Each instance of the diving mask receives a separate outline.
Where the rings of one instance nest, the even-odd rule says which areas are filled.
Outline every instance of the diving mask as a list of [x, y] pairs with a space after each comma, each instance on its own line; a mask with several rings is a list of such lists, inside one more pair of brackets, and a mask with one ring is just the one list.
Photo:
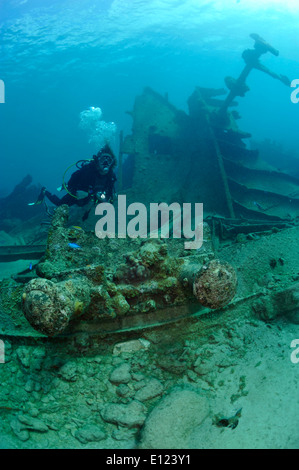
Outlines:
[[104, 174], [108, 173], [108, 172], [110, 168], [113, 163], [114, 159], [111, 155], [107, 153], [102, 153], [98, 159], [97, 164], [97, 165], [101, 173]]

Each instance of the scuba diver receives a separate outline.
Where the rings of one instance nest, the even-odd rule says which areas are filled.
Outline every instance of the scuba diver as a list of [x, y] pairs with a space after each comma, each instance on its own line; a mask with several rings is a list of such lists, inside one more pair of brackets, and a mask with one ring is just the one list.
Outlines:
[[74, 205], [83, 206], [92, 201], [96, 204], [103, 202], [113, 202], [115, 193], [114, 186], [116, 179], [113, 169], [116, 165], [116, 158], [108, 144], [106, 145], [90, 160], [82, 160], [75, 163], [78, 170], [73, 173], [67, 185], [63, 182], [62, 189], [64, 188], [68, 193], [61, 198], [51, 193], [43, 186], [36, 202], [29, 205], [41, 204], [46, 196], [54, 205], [59, 206], [63, 204], [70, 206]]

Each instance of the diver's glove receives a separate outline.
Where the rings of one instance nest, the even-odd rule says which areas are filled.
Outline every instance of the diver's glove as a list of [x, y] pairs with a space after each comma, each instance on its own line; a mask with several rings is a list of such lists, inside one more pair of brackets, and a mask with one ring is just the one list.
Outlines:
[[46, 187], [42, 187], [38, 197], [36, 201], [32, 203], [28, 203], [28, 206], [40, 205], [44, 200], [46, 191]]

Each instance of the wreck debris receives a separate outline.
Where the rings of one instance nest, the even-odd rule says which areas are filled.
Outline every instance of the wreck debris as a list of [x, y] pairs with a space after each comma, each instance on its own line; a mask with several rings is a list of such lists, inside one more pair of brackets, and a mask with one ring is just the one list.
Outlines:
[[213, 309], [217, 309], [225, 306], [232, 300], [236, 293], [237, 283], [237, 276], [235, 271], [232, 266], [227, 263], [221, 262], [217, 259], [213, 259], [209, 263], [205, 264], [200, 267], [198, 263], [194, 264], [190, 263], [190, 264], [185, 263], [181, 271], [181, 280], [185, 285], [189, 284], [192, 289], [194, 295], [199, 302], [204, 306]]
[[255, 34], [250, 35], [255, 42], [254, 48], [244, 51], [245, 68], [237, 80], [228, 77], [225, 81], [230, 93], [223, 101], [217, 97], [226, 93], [223, 89], [217, 89], [197, 87], [188, 100], [189, 114], [176, 110], [169, 102], [149, 88], [146, 88], [141, 96], [137, 97], [131, 115], [133, 119], [132, 134], [125, 137], [121, 151], [126, 154], [134, 166], [134, 173], [131, 186], [127, 193], [128, 199], [141, 201], [146, 204], [157, 200], [169, 203], [175, 201], [203, 202], [205, 216], [218, 215], [231, 218], [266, 219], [273, 220], [277, 217], [281, 219], [289, 219], [297, 217], [299, 206], [299, 181], [271, 167], [260, 159], [258, 151], [248, 148], [244, 141], [252, 135], [237, 128], [236, 120], [240, 117], [236, 111], [228, 112], [229, 107], [238, 104], [233, 101], [235, 97], [244, 95], [248, 88], [245, 81], [252, 68], [258, 69], [289, 86], [289, 81], [286, 77], [274, 73], [260, 63], [259, 57], [267, 51], [277, 56], [279, 52]]
[[53, 336], [61, 333], [67, 326], [71, 318], [81, 315], [89, 304], [90, 299], [89, 292], [89, 286], [87, 282], [84, 278], [80, 278], [57, 283], [44, 279], [32, 279], [26, 286], [22, 298], [24, 315], [32, 326], [39, 331], [49, 336]]
[[12, 232], [17, 224], [36, 216], [40, 215], [42, 212], [41, 208], [37, 206], [33, 208], [28, 207], [27, 203], [33, 198], [38, 190], [38, 187], [32, 184], [32, 177], [28, 174], [20, 183], [16, 185], [12, 192], [8, 196], [0, 198], [0, 230], [4, 230], [8, 233]]
[[[46, 279], [34, 279], [27, 284], [24, 290], [22, 300], [22, 306], [25, 317], [35, 329], [49, 336], [54, 336], [60, 334], [66, 330], [70, 321], [84, 314], [85, 319], [92, 321], [110, 318], [127, 316], [151, 312], [167, 307], [191, 303], [195, 300], [191, 289], [186, 289], [186, 283], [178, 281], [183, 278], [181, 271], [186, 272], [184, 260], [172, 258], [164, 251], [163, 259], [155, 258], [159, 251], [153, 251], [150, 246], [157, 244], [151, 241], [144, 243], [140, 250], [131, 255], [126, 257], [126, 263], [116, 271], [116, 278], [114, 282], [108, 280], [103, 272], [100, 278], [92, 274], [97, 271], [95, 266], [82, 270], [73, 270], [73, 278], [57, 282]], [[197, 273], [202, 269], [202, 262], [192, 267]]]
[[[292, 227], [293, 223], [288, 220], [284, 221], [281, 219], [273, 220], [265, 219], [267, 220], [239, 219], [233, 219], [216, 216], [211, 216], [206, 219], [213, 226], [213, 235], [219, 237], [220, 240], [232, 239], [234, 236], [238, 237], [239, 234], [246, 241], [246, 235], [259, 234], [265, 234], [270, 235], [280, 230]], [[237, 237], [236, 241], [238, 241]]]
[[139, 338], [137, 339], [131, 340], [115, 344], [114, 348], [113, 349], [113, 356], [118, 356], [124, 353], [127, 354], [133, 354], [141, 350], [148, 350], [150, 347], [151, 343], [147, 340], [143, 338]]
[[25, 245], [13, 245], [11, 246], [0, 246], [0, 262], [7, 262], [23, 259], [31, 260], [36, 259], [40, 259], [45, 252], [46, 246], [44, 245], [25, 246]]
[[[36, 330], [50, 336], [59, 335], [67, 329], [71, 320], [83, 315], [85, 320], [92, 322], [147, 313], [195, 302], [192, 289], [184, 280], [186, 271], [190, 270], [190, 259], [192, 259], [192, 269], [197, 276], [203, 265], [213, 257], [209, 224], [203, 224], [203, 232], [204, 244], [199, 252], [191, 256], [181, 257], [169, 254], [168, 245], [160, 240], [135, 241], [135, 250], [124, 254], [122, 263], [117, 251], [111, 265], [106, 261], [112, 258], [109, 247], [105, 253], [105, 243], [115, 243], [115, 240], [100, 240], [92, 234], [88, 235], [80, 232], [71, 236], [81, 237], [80, 245], [86, 245], [81, 249], [71, 250], [71, 263], [68, 262], [71, 228], [67, 228], [68, 211], [66, 206], [60, 206], [55, 212], [49, 232], [46, 254], [37, 271], [45, 277], [34, 279], [27, 283], [23, 293], [22, 306], [25, 317]], [[93, 264], [86, 265], [86, 261], [95, 252], [95, 248], [102, 250], [103, 264], [99, 264], [95, 255]]]
[[[27, 284], [23, 294], [23, 312], [30, 324], [37, 330], [49, 336], [60, 334], [66, 330], [70, 321], [86, 313], [85, 318], [95, 319], [128, 316], [138, 313], [146, 313], [170, 306], [180, 305], [194, 302], [192, 291], [197, 300], [203, 305], [213, 309], [219, 308], [228, 304], [235, 294], [237, 281], [235, 273], [232, 267], [226, 263], [214, 260], [206, 266], [199, 262], [190, 264], [187, 260], [175, 261], [165, 253], [163, 262], [158, 263], [152, 256], [152, 248], [146, 249], [154, 242], [147, 242], [142, 247], [140, 251], [143, 261], [147, 260], [148, 271], [147, 278], [131, 277], [126, 273], [125, 278], [118, 278], [122, 282], [115, 284], [105, 279], [100, 285], [96, 282], [92, 282], [79, 272], [75, 278], [56, 283], [45, 279], [34, 279]], [[163, 274], [164, 269], [170, 269], [171, 265], [173, 270], [172, 276]], [[135, 255], [131, 255], [127, 260], [130, 264]], [[142, 265], [137, 264], [135, 268], [136, 274]], [[186, 289], [189, 280], [189, 285], [194, 289]]]
[[[253, 232], [267, 230], [274, 234], [273, 223], [277, 229], [288, 227], [296, 216], [299, 205], [299, 181], [277, 171], [273, 172], [259, 160], [257, 151], [249, 150], [243, 140], [251, 135], [239, 129], [236, 123], [236, 113], [226, 111], [236, 96], [241, 96], [247, 91], [245, 80], [252, 67], [270, 73], [259, 62], [259, 56], [268, 51], [277, 52], [254, 34], [255, 49], [244, 53], [246, 67], [237, 81], [227, 78], [226, 84], [231, 92], [225, 101], [217, 99], [225, 90], [197, 88], [188, 100], [189, 114], [179, 111], [164, 98], [148, 88], [136, 100], [132, 114], [133, 120], [132, 135], [120, 140], [120, 163], [124, 153], [133, 159], [135, 167], [131, 188], [127, 191], [127, 200], [138, 200], [147, 205], [155, 201], [174, 202], [203, 202], [206, 220], [212, 223], [212, 237], [207, 226], [204, 230], [204, 240], [209, 240], [210, 249], [206, 249], [207, 243], [195, 253], [170, 254], [168, 242], [130, 240], [131, 246], [126, 253], [125, 240], [97, 240], [94, 233], [67, 227], [69, 208], [63, 205], [55, 211], [50, 228], [46, 253], [36, 272], [42, 279], [36, 279], [28, 283], [23, 294], [23, 309], [26, 317], [37, 330], [52, 336], [66, 331], [71, 320], [80, 314], [89, 327], [104, 320], [114, 321], [120, 330], [128, 317], [148, 315], [152, 318], [158, 310], [174, 310], [183, 306], [188, 310], [190, 304], [196, 304], [198, 311], [202, 308], [197, 302], [211, 310], [227, 306], [236, 293], [237, 277], [232, 266], [214, 258], [219, 247], [217, 239], [239, 235], [239, 240], [255, 239]], [[225, 120], [219, 117], [225, 109]], [[274, 76], [286, 83], [285, 77]], [[118, 256], [121, 249], [124, 256]]]
[[253, 304], [253, 310], [256, 316], [260, 319], [264, 321], [268, 322], [272, 320], [278, 316], [283, 312], [284, 315], [289, 321], [298, 324], [299, 291], [299, 284], [295, 283], [288, 288], [280, 291], [275, 292], [263, 299], [256, 300]]
[[257, 69], [269, 75], [275, 79], [279, 80], [287, 86], [290, 86], [290, 80], [286, 77], [282, 75], [279, 75], [271, 71], [260, 62], [259, 59], [262, 55], [268, 52], [276, 56], [279, 56], [279, 51], [274, 48], [257, 34], [251, 34], [250, 36], [255, 42], [254, 49], [248, 49], [244, 51], [242, 56], [246, 64], [242, 72], [237, 80], [231, 77], [226, 77], [225, 82], [230, 92], [219, 111], [220, 115], [224, 113], [235, 97], [239, 96], [243, 97], [248, 90], [249, 92], [249, 87], [245, 84], [246, 79], [253, 68]]
[[221, 262], [218, 260], [212, 260], [208, 265], [203, 267], [201, 271], [196, 275], [193, 285], [193, 290], [194, 294], [200, 303], [205, 306], [213, 309], [217, 309], [225, 306], [232, 300], [236, 293], [237, 283], [237, 279], [236, 272], [229, 263]]

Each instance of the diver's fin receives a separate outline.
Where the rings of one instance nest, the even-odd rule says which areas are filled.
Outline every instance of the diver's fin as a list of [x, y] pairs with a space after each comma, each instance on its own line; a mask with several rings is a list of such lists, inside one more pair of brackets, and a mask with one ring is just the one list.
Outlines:
[[32, 203], [28, 203], [28, 206], [40, 205], [44, 200], [46, 189], [47, 188], [43, 187], [42, 188], [36, 201]]

